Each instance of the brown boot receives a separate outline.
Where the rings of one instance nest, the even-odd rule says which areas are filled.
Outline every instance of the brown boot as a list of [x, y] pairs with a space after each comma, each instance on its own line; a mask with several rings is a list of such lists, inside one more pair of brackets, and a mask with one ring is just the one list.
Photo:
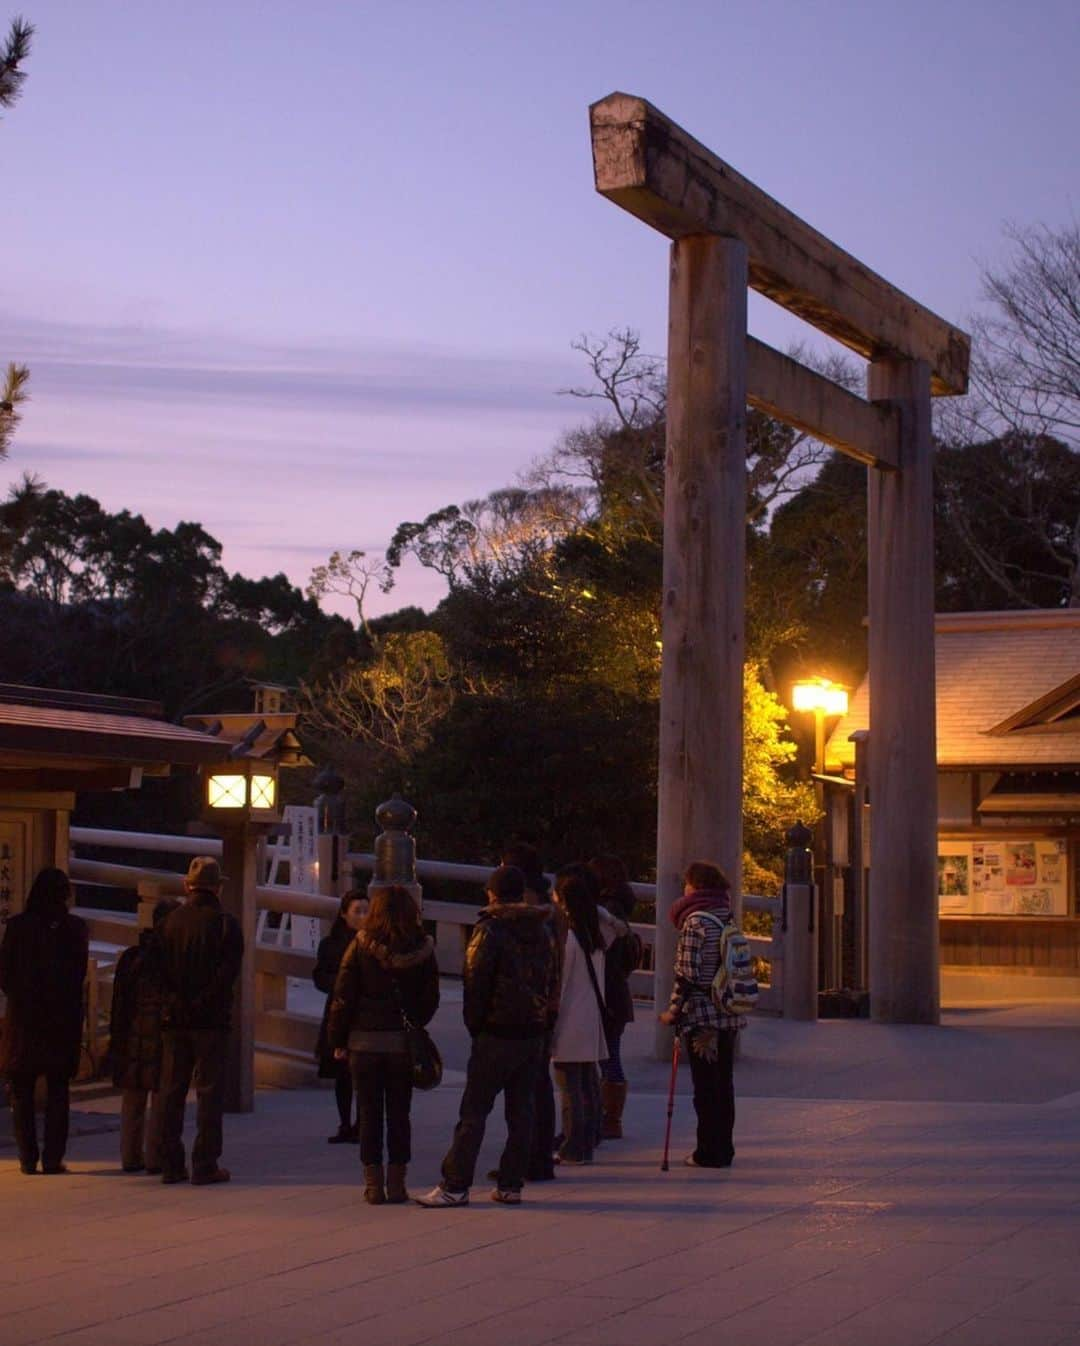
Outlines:
[[382, 1204], [386, 1201], [386, 1194], [384, 1190], [384, 1170], [381, 1164], [374, 1165], [364, 1165], [364, 1173], [365, 1187], [363, 1195], [366, 1202], [373, 1205]]
[[604, 1081], [601, 1089], [603, 1110], [602, 1133], [603, 1139], [619, 1139], [623, 1137], [622, 1118], [628, 1090], [627, 1082], [615, 1083]]
[[387, 1168], [386, 1201], [390, 1204], [400, 1204], [408, 1202], [409, 1198], [405, 1183], [407, 1168], [405, 1164], [390, 1163]]

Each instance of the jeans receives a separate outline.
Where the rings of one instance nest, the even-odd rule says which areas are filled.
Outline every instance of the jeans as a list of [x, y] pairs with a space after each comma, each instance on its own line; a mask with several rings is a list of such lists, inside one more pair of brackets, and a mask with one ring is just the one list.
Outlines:
[[206, 1176], [216, 1171], [223, 1146], [222, 1123], [224, 1104], [224, 1082], [227, 1032], [223, 1030], [167, 1028], [163, 1033], [163, 1058], [161, 1082], [163, 1122], [162, 1135], [162, 1167], [166, 1176], [181, 1176], [185, 1170], [183, 1135], [186, 1096], [194, 1077], [196, 1092], [196, 1134], [191, 1153], [193, 1172]]
[[356, 1095], [361, 1163], [365, 1165], [382, 1165], [385, 1116], [387, 1158], [390, 1164], [408, 1164], [411, 1158], [411, 1130], [410, 1113], [413, 1088], [411, 1060], [407, 1052], [350, 1052], [349, 1058]]
[[625, 1028], [625, 1024], [609, 1029], [605, 1029], [605, 1035], [608, 1051], [608, 1059], [600, 1063], [601, 1079], [607, 1083], [627, 1083], [621, 1060], [621, 1041]]
[[466, 1191], [472, 1184], [488, 1117], [501, 1090], [506, 1093], [507, 1139], [499, 1164], [498, 1187], [505, 1190], [521, 1190], [528, 1166], [532, 1139], [537, 1074], [544, 1057], [544, 1037], [519, 1040], [504, 1039], [481, 1033], [473, 1041], [458, 1121], [451, 1144], [442, 1164], [443, 1186], [454, 1192]]
[[[44, 1144], [40, 1156], [45, 1169], [56, 1168], [62, 1163], [67, 1145], [69, 1122], [69, 1080], [65, 1073], [45, 1075], [47, 1090], [44, 1129]], [[20, 1161], [23, 1165], [36, 1165], [39, 1158], [34, 1099], [37, 1075], [18, 1071], [9, 1076], [13, 1130]]]
[[562, 1097], [562, 1123], [564, 1140], [560, 1153], [562, 1157], [582, 1162], [591, 1161], [601, 1122], [599, 1076], [596, 1062], [555, 1062], [555, 1075]]
[[694, 1156], [698, 1163], [705, 1166], [729, 1166], [733, 1160], [734, 1150], [732, 1135], [735, 1118], [735, 1103], [733, 1081], [734, 1052], [737, 1030], [723, 1030], [716, 1033], [717, 1059], [711, 1062], [694, 1051], [694, 1032], [688, 1033], [688, 1053], [694, 1090], [693, 1101], [698, 1120], [697, 1143]]
[[145, 1089], [123, 1089], [121, 1104], [121, 1162], [125, 1169], [133, 1170], [145, 1167], [152, 1171], [160, 1171], [162, 1166], [162, 1152], [163, 1096], [161, 1090], [152, 1092]]

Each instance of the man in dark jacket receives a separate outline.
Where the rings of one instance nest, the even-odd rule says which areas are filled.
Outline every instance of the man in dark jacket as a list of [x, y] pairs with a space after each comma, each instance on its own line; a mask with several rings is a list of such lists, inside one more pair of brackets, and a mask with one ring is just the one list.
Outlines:
[[552, 1025], [557, 1008], [556, 954], [549, 922], [549, 908], [524, 903], [525, 877], [519, 868], [503, 865], [492, 874], [487, 887], [488, 905], [481, 914], [468, 947], [464, 971], [464, 1019], [473, 1041], [458, 1123], [442, 1167], [442, 1182], [418, 1202], [431, 1207], [467, 1205], [487, 1119], [500, 1092], [505, 1090], [508, 1133], [491, 1199], [506, 1204], [519, 1204], [530, 1152], [536, 1075], [543, 1057], [545, 1037]]
[[162, 1182], [171, 1183], [187, 1180], [183, 1138], [185, 1098], [194, 1076], [197, 1101], [196, 1137], [192, 1148], [192, 1184], [199, 1185], [229, 1181], [229, 1170], [220, 1167], [226, 1052], [234, 985], [240, 970], [244, 949], [242, 932], [234, 918], [224, 912], [219, 899], [223, 879], [217, 860], [202, 856], [192, 859], [185, 881], [188, 900], [165, 920], [156, 949], [156, 970], [162, 989], [163, 1060], [161, 1084], [163, 1117]]

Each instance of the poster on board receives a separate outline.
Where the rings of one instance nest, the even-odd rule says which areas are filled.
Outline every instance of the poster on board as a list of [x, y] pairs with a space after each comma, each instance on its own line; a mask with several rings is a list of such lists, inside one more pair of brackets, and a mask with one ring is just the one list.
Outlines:
[[943, 914], [967, 913], [971, 907], [971, 858], [969, 845], [958, 844], [938, 852], [938, 888], [939, 912]]
[[1062, 916], [1068, 914], [1068, 859], [1065, 840], [1045, 838], [1011, 840], [1005, 838], [986, 841], [939, 841], [938, 872], [939, 913], [943, 915], [1031, 916]]

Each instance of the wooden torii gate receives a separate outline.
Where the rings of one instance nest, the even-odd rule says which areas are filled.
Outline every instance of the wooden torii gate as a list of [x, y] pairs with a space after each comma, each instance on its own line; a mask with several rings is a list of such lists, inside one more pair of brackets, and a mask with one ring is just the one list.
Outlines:
[[[669, 985], [675, 935], [667, 916], [689, 859], [719, 861], [740, 894], [742, 842], [742, 721], [744, 656], [746, 416], [747, 404], [814, 436], [873, 468], [869, 485], [869, 670], [871, 690], [869, 786], [873, 812], [870, 983], [872, 1016], [884, 1022], [936, 1023], [939, 1019], [938, 960], [931, 396], [965, 393], [971, 343], [966, 335], [907, 297], [756, 187], [641, 98], [615, 92], [589, 109], [596, 190], [671, 239], [670, 274], [657, 881], [657, 1002]], [[866, 400], [747, 335], [748, 285], [869, 360]]]

